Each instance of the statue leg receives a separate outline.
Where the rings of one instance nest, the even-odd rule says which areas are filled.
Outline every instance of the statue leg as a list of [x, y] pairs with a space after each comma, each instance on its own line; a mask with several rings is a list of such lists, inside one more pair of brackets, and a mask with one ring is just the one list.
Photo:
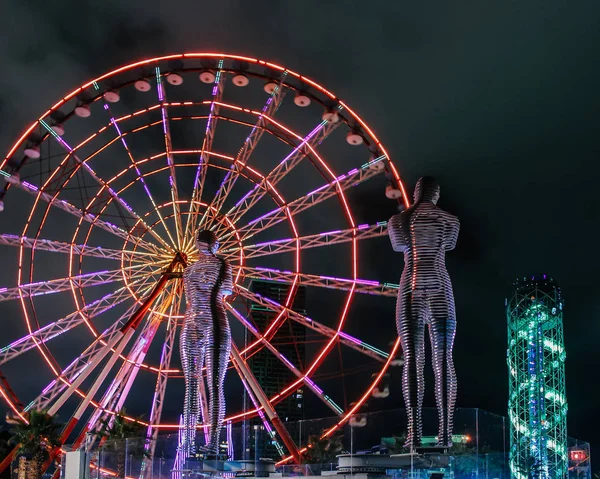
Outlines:
[[223, 424], [225, 412], [224, 381], [230, 356], [231, 346], [231, 334], [225, 313], [216, 314], [217, 318], [213, 318], [212, 327], [207, 339], [206, 360], [207, 383], [209, 400], [208, 406], [209, 428], [209, 442], [207, 445], [207, 452], [211, 454], [218, 454], [219, 451], [220, 435]]
[[452, 437], [453, 417], [457, 393], [457, 384], [452, 355], [456, 326], [453, 299], [448, 300], [447, 295], [441, 294], [433, 297], [430, 304], [431, 316], [429, 324], [429, 328], [432, 352], [432, 359], [435, 382], [435, 395], [439, 418], [438, 445], [452, 446]]
[[199, 405], [198, 386], [202, 367], [201, 342], [202, 340], [200, 328], [194, 321], [189, 321], [183, 326], [180, 338], [180, 353], [185, 383], [185, 389], [183, 419], [184, 426], [183, 443], [184, 451], [187, 457], [195, 453], [195, 446], [196, 426], [198, 421], [200, 404]]
[[409, 293], [401, 293], [397, 306], [397, 327], [402, 347], [404, 359], [402, 382], [403, 394], [408, 417], [406, 447], [420, 447], [422, 434], [422, 423], [421, 414], [424, 392], [424, 381], [423, 374], [425, 357], [424, 344], [424, 322], [422, 318], [424, 312], [425, 302], [423, 297], [416, 297]]

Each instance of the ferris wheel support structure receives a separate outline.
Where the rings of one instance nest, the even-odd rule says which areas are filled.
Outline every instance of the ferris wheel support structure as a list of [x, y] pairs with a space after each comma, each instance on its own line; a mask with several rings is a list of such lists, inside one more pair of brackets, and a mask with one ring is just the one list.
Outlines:
[[[227, 424], [259, 416], [281, 455], [298, 461], [300, 453], [277, 414], [277, 406], [302, 387], [339, 418], [327, 434], [332, 434], [359, 410], [393, 362], [400, 345], [372, 344], [356, 336], [361, 315], [353, 312], [354, 298], [361, 296], [389, 302], [397, 293], [397, 284], [364, 278], [364, 241], [374, 242], [386, 235], [387, 222], [363, 218], [354, 193], [367, 182], [381, 182], [381, 192], [409, 207], [409, 201], [397, 170], [381, 141], [354, 110], [321, 85], [287, 68], [250, 57], [217, 53], [190, 53], [143, 60], [102, 75], [66, 95], [28, 127], [0, 162], [0, 176], [6, 181], [0, 191], [1, 206], [10, 208], [13, 197], [24, 205], [19, 235], [0, 230], [0, 251], [8, 252], [7, 261], [15, 261], [16, 281], [0, 288], [0, 308], [10, 300], [19, 304], [25, 332], [0, 349], [0, 365], [21, 359], [23, 354], [34, 349], [53, 378], [32, 401], [20, 402], [6, 375], [0, 375], [0, 393], [16, 420], [26, 422], [29, 410], [46, 408], [54, 414], [69, 410], [70, 418], [60, 437], [63, 444], [73, 436], [77, 447], [112, 421], [139, 386], [139, 370], [157, 375], [146, 427], [146, 452], [152, 457], [160, 432], [178, 429], [181, 425], [162, 416], [168, 383], [181, 376], [181, 368], [171, 360], [184, 312], [181, 273], [186, 264], [196, 261], [195, 238], [199, 228], [211, 228], [219, 237], [222, 255], [234, 266], [234, 292], [226, 307], [228, 316], [248, 333], [245, 348], [232, 352], [230, 374], [236, 374], [253, 406], [227, 412]], [[247, 363], [261, 351], [286, 368], [286, 386], [267, 397]], [[316, 310], [310, 317], [293, 309], [301, 287], [336, 298], [339, 312], [325, 315]], [[365, 386], [339, 395], [332, 383], [344, 388], [344, 362], [359, 354], [367, 377], [353, 382]], [[80, 333], [90, 339], [63, 365], [55, 351]], [[253, 284], [260, 281], [284, 291], [277, 301], [254, 291]], [[316, 351], [300, 354], [297, 346], [309, 332]], [[338, 264], [335, 275], [321, 258], [331, 252]], [[343, 372], [336, 378], [319, 374], [325, 366]], [[53, 301], [61, 301], [61, 314], [53, 318]], [[151, 467], [146, 460], [140, 478], [147, 478]], [[257, 326], [255, 311], [259, 311], [266, 323]], [[331, 222], [330, 232], [315, 219]], [[208, 410], [204, 391], [201, 411]], [[198, 430], [205, 430], [205, 415]], [[289, 323], [290, 334], [280, 328]], [[297, 349], [286, 351], [287, 342]]]

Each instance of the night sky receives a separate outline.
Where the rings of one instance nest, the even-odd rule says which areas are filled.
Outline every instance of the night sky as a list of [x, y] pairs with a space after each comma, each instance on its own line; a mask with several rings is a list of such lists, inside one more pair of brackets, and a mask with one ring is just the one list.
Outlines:
[[[328, 1], [278, 2], [221, 0], [214, 2], [149, 0], [125, 6], [118, 0], [98, 2], [6, 0], [0, 20], [0, 116], [4, 119], [0, 134], [0, 149], [6, 150], [26, 125], [65, 93], [94, 76], [140, 58], [185, 51], [226, 51], [274, 61], [317, 80], [351, 105], [377, 132], [410, 189], [420, 175], [434, 175], [441, 185], [440, 206], [461, 218], [461, 230], [457, 249], [448, 255], [448, 268], [453, 279], [458, 319], [455, 359], [459, 382], [458, 405], [506, 414], [507, 394], [505, 297], [510, 294], [512, 281], [518, 276], [545, 273], [553, 276], [561, 286], [565, 301], [564, 318], [569, 435], [600, 446], [595, 432], [598, 428], [600, 308], [597, 274], [600, 264], [597, 249], [600, 163], [600, 68], [597, 55], [600, 44], [600, 4], [596, 1], [456, 2], [444, 5], [439, 2]], [[374, 272], [373, 277], [399, 278], [403, 260], [390, 250], [382, 249], [374, 263], [396, 269]], [[377, 219], [387, 219], [396, 209], [377, 189], [363, 204], [372, 205]], [[6, 313], [2, 321], [13, 321]]]

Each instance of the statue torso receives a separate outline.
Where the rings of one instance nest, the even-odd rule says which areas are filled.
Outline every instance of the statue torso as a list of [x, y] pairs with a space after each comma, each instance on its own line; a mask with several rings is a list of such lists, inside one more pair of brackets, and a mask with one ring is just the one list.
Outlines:
[[185, 268], [183, 274], [186, 302], [187, 306], [186, 315], [210, 315], [213, 307], [222, 308], [223, 289], [232, 290], [231, 279], [231, 269], [229, 265], [213, 255], [200, 253], [198, 261]]
[[401, 281], [414, 295], [423, 292], [435, 293], [443, 289], [444, 284], [449, 280], [445, 265], [445, 251], [453, 249], [458, 235], [458, 220], [432, 203], [424, 202], [416, 205], [399, 214], [392, 217], [388, 225], [388, 231], [394, 250], [404, 252], [405, 264]]

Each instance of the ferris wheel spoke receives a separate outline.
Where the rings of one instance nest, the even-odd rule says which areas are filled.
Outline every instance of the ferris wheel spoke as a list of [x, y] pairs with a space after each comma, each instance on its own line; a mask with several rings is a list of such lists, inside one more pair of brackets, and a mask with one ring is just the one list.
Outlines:
[[[117, 401], [113, 408], [117, 411], [123, 407], [127, 396], [130, 390], [134, 380], [147, 353], [151, 342], [154, 337], [158, 327], [162, 321], [161, 316], [163, 316], [170, 310], [168, 317], [170, 323], [175, 311], [178, 311], [181, 300], [181, 289], [176, 285], [158, 307], [160, 315], [154, 314], [150, 317], [146, 328], [150, 333], [143, 331], [140, 337], [144, 337], [143, 348], [133, 367], [132, 375], [129, 379], [122, 393], [116, 397]], [[151, 333], [151, 337], [146, 336]]]
[[209, 160], [219, 116], [220, 104], [222, 99], [225, 83], [222, 69], [224, 60], [220, 60], [216, 74], [212, 92], [212, 99], [203, 142], [198, 165], [194, 182], [194, 186], [190, 203], [189, 212], [187, 217], [185, 230], [186, 246], [193, 243], [193, 235], [203, 193], [204, 186], [209, 165]]
[[[180, 290], [178, 295], [172, 303], [166, 330], [166, 338], [163, 344], [160, 361], [150, 415], [149, 423], [146, 437], [151, 439], [149, 443], [146, 443], [146, 452], [149, 456], [144, 458], [144, 462], [148, 459], [152, 460], [154, 453], [160, 429], [156, 426], [160, 425], [168, 378], [168, 371], [170, 367], [171, 359], [176, 337], [177, 327], [177, 321], [175, 317], [180, 311], [183, 296]], [[143, 464], [142, 471], [146, 470]]]
[[[77, 358], [59, 373], [57, 372], [57, 378], [53, 380], [43, 389], [42, 393], [25, 408], [25, 412], [31, 409], [47, 409], [53, 402], [84, 370], [87, 367], [88, 363], [101, 348], [106, 345], [108, 340], [114, 335], [118, 328], [122, 326], [126, 320], [132, 316], [137, 308], [137, 302], [128, 308], [124, 314], [108, 328]], [[141, 298], [145, 298], [150, 292], [154, 284], [142, 291]], [[83, 397], [81, 392], [77, 390], [77, 394]]]
[[298, 463], [300, 462], [300, 456], [297, 447], [271, 403], [259, 384], [251, 370], [245, 362], [233, 341], [231, 347], [231, 359], [240, 377], [250, 388], [252, 392], [264, 410], [268, 418], [287, 448], [289, 453], [295, 458]]
[[[113, 352], [110, 361], [118, 359], [122, 350], [129, 341], [153, 302], [160, 296], [169, 278], [168, 273], [173, 271], [176, 266], [182, 262], [179, 254], [171, 263], [159, 281], [154, 284], [152, 291], [138, 308], [137, 303], [124, 314], [88, 347], [85, 352], [71, 363], [50, 386], [45, 389], [40, 397], [28, 407], [33, 406], [39, 408], [40, 404], [45, 406], [52, 403], [49, 413], [54, 414], [74, 392], [85, 398], [86, 402], [90, 400], [90, 392], [86, 395], [78, 390], [79, 386], [109, 353]], [[106, 375], [110, 369], [106, 365], [101, 374]], [[93, 387], [98, 388], [100, 384], [97, 380]], [[66, 386], [68, 391], [62, 392]], [[69, 373], [65, 378], [65, 371]], [[122, 321], [126, 323], [121, 326]]]
[[166, 96], [166, 90], [162, 79], [162, 75], [158, 66], [156, 68], [157, 89], [158, 97], [161, 107], [162, 122], [164, 135], [165, 151], [170, 174], [169, 180], [174, 217], [176, 229], [176, 245], [179, 251], [182, 247], [183, 233], [179, 202], [179, 195], [176, 176], [176, 170], [172, 150], [171, 131]]
[[225, 306], [235, 318], [239, 320], [246, 329], [250, 331], [255, 338], [259, 341], [298, 378], [302, 380], [305, 385], [337, 415], [343, 414], [343, 410], [328, 396], [308, 377], [306, 376], [282, 354], [273, 346], [271, 342], [261, 335], [257, 329], [238, 311], [227, 302]]
[[261, 112], [258, 116], [255, 124], [250, 133], [244, 142], [234, 161], [209, 206], [200, 220], [198, 228], [204, 227], [209, 229], [219, 214], [224, 204], [235, 184], [240, 173], [248, 162], [264, 133], [263, 125], [265, 122], [265, 117], [272, 117], [280, 106], [287, 92], [282, 86], [288, 72], [284, 72], [281, 77], [280, 82], [269, 97]]
[[[68, 387], [86, 370], [93, 359], [108, 343], [114, 340], [119, 329], [131, 315], [137, 310], [137, 303], [130, 306], [124, 314], [108, 328], [79, 356], [65, 368], [61, 371], [58, 377], [50, 382], [38, 397], [27, 406], [25, 410], [36, 409], [47, 409], [63, 392]], [[77, 393], [81, 396], [84, 393]]]
[[[290, 215], [295, 215], [313, 206], [338, 195], [338, 194], [363, 182], [382, 172], [378, 169], [373, 167], [374, 164], [384, 160], [385, 156], [381, 156], [363, 165], [361, 168], [354, 169], [317, 189], [308, 193], [304, 196], [296, 199], [285, 205], [277, 208], [251, 221], [243, 227], [237, 230], [244, 240], [249, 238], [285, 220]], [[233, 233], [230, 232], [222, 236], [221, 240], [229, 238]]]
[[[97, 207], [101, 207], [108, 201], [99, 195], [106, 195], [127, 211], [139, 224], [143, 225], [145, 231], [152, 235], [164, 246], [169, 248], [169, 245], [147, 225], [141, 217], [111, 188], [109, 184], [102, 179], [89, 165], [87, 161], [83, 161], [79, 158], [74, 149], [67, 144], [65, 140], [54, 131], [44, 120], [40, 120], [40, 123], [72, 157], [78, 165], [81, 165], [84, 169], [101, 187], [100, 191], [93, 201], [99, 198], [101, 199], [95, 202]], [[125, 218], [123, 218], [126, 227], [127, 226]], [[89, 215], [89, 205], [87, 209]]]
[[243, 275], [248, 278], [278, 282], [282, 282], [288, 284], [292, 284], [295, 280], [299, 285], [335, 289], [345, 291], [352, 290], [357, 293], [396, 297], [398, 293], [398, 285], [363, 279], [351, 279], [291, 272], [268, 268], [243, 266], [234, 266], [234, 270], [241, 270]]
[[[47, 203], [85, 221], [129, 242], [135, 239], [136, 245], [154, 254], [164, 254], [164, 251], [155, 245], [147, 242], [133, 235], [129, 232], [109, 222], [103, 220], [91, 213], [85, 212], [68, 202], [57, 198], [41, 190], [36, 186], [26, 182], [22, 182], [13, 176], [9, 175], [8, 181], [14, 186], [28, 193], [33, 196], [38, 197]], [[0, 174], [7, 178], [5, 173], [0, 169]]]
[[156, 256], [152, 253], [127, 250], [120, 250], [87, 245], [78, 245], [71, 243], [45, 239], [35, 238], [31, 238], [23, 236], [7, 234], [0, 234], [0, 245], [20, 247], [42, 251], [56, 252], [58, 253], [79, 255], [87, 257], [95, 257], [120, 261], [147, 262]]
[[[103, 412], [107, 412], [109, 403], [114, 397], [120, 397], [123, 393], [126, 397], [128, 391], [127, 386], [135, 377], [135, 373], [139, 367], [138, 362], [143, 361], [143, 352], [145, 341], [151, 341], [159, 323], [155, 321], [154, 323], [150, 323], [148, 327], [144, 329], [138, 339], [134, 344], [129, 354], [103, 395], [91, 415], [73, 444], [73, 448], [78, 448], [89, 433], [96, 426], [100, 427], [103, 422], [99, 420]], [[95, 436], [89, 439], [92, 444], [95, 440]], [[107, 418], [105, 414], [105, 424]], [[116, 408], [115, 411], [121, 410]]]
[[[327, 138], [340, 124], [324, 120], [312, 130], [292, 152], [286, 157], [251, 190], [226, 213], [234, 225], [259, 201], [266, 195], [268, 186], [274, 186], [280, 181], [302, 161], [305, 157], [310, 155], [311, 150], [315, 148]], [[216, 231], [217, 235], [221, 234], [224, 230], [217, 228]]]
[[[78, 390], [79, 386], [108, 354], [113, 353], [100, 375], [106, 377], [110, 369], [109, 364], [116, 361], [138, 327], [141, 321], [156, 298], [160, 296], [169, 278], [166, 273], [172, 272], [176, 265], [182, 262], [179, 256], [173, 260], [165, 273], [160, 280], [156, 282], [151, 292], [140, 306], [136, 304], [131, 308], [88, 347], [84, 353], [68, 366], [66, 370], [73, 369], [69, 373], [67, 382], [63, 371], [56, 381], [69, 384], [65, 392], [57, 392], [58, 388], [63, 390], [63, 384], [58, 384], [58, 387], [50, 387], [52, 400], [46, 389], [37, 401], [35, 405], [53, 403], [48, 412], [52, 415], [57, 412], [74, 392], [85, 398], [88, 405], [95, 390], [100, 387], [101, 377], [95, 382], [91, 390], [86, 395]], [[79, 412], [87, 406], [84, 401], [80, 407]], [[126, 320], [125, 324], [121, 328], [120, 325]], [[53, 398], [60, 395], [57, 400]]]
[[144, 230], [148, 232], [164, 246], [169, 250], [175, 245], [168, 229], [163, 219], [155, 201], [151, 193], [146, 181], [139, 168], [138, 163], [134, 158], [128, 145], [125, 138], [130, 132], [122, 132], [119, 126], [118, 121], [112, 114], [110, 107], [106, 101], [104, 101], [104, 108], [108, 113], [110, 117], [110, 124], [112, 124], [116, 131], [118, 136], [115, 140], [120, 139], [131, 164], [143, 188], [155, 211], [159, 217], [164, 228], [171, 241], [171, 246], [156, 232], [154, 228], [150, 227], [141, 220], [139, 220], [143, 226]]
[[[47, 342], [54, 338], [67, 332], [83, 323], [87, 323], [94, 318], [110, 310], [130, 298], [130, 290], [125, 286], [95, 301], [88, 304], [68, 315], [33, 332], [23, 337], [0, 349], [0, 365], [8, 362], [23, 353], [39, 345]], [[135, 285], [143, 281], [139, 279], [132, 282], [131, 285]]]
[[383, 221], [372, 225], [363, 224], [353, 228], [319, 233], [296, 238], [290, 238], [274, 240], [241, 247], [236, 246], [220, 251], [223, 256], [227, 258], [234, 258], [239, 250], [243, 249], [245, 259], [253, 258], [289, 252], [295, 252], [298, 247], [297, 241], [299, 241], [301, 250], [318, 247], [324, 247], [353, 241], [354, 238], [361, 240], [379, 237], [387, 235], [387, 222]]
[[[10, 288], [0, 288], [0, 302], [10, 300], [18, 299], [22, 296], [37, 296], [57, 293], [71, 289], [72, 286], [83, 288], [111, 283], [113, 282], [124, 281], [123, 271], [132, 270], [136, 270], [149, 267], [145, 263], [116, 270], [89, 273], [77, 275], [65, 278], [53, 279], [51, 280], [25, 284]], [[155, 274], [152, 272], [138, 272], [131, 276], [133, 277], [140, 275], [150, 275]]]
[[313, 330], [330, 339], [335, 339], [346, 346], [355, 350], [380, 362], [385, 362], [389, 357], [388, 353], [381, 350], [342, 331], [337, 331], [322, 324], [290, 309], [272, 300], [262, 296], [238, 285], [236, 288], [236, 293], [245, 298], [260, 306], [265, 307], [278, 314], [284, 314], [290, 319], [308, 328]]
[[261, 404], [257, 396], [247, 380], [243, 370], [239, 366], [237, 361], [230, 359], [241, 381], [243, 386], [255, 409], [255, 411], [261, 420], [265, 429], [273, 441], [273, 444], [281, 458], [286, 454], [276, 438], [276, 434], [273, 430], [265, 414], [265, 408]]
[[[99, 431], [102, 425], [108, 423], [109, 427], [114, 419], [114, 414], [111, 418], [111, 411], [120, 411], [124, 404], [152, 342], [161, 323], [161, 317], [153, 312], [149, 317], [143, 329], [131, 349], [130, 353], [125, 359], [113, 381], [107, 389], [97, 408], [88, 421], [86, 426], [79, 436], [81, 442], [87, 431], [95, 430]], [[173, 292], [163, 295], [162, 301], [159, 307], [160, 313], [165, 313], [173, 303]], [[99, 420], [102, 413], [105, 419]], [[162, 300], [159, 296], [158, 301]]]

